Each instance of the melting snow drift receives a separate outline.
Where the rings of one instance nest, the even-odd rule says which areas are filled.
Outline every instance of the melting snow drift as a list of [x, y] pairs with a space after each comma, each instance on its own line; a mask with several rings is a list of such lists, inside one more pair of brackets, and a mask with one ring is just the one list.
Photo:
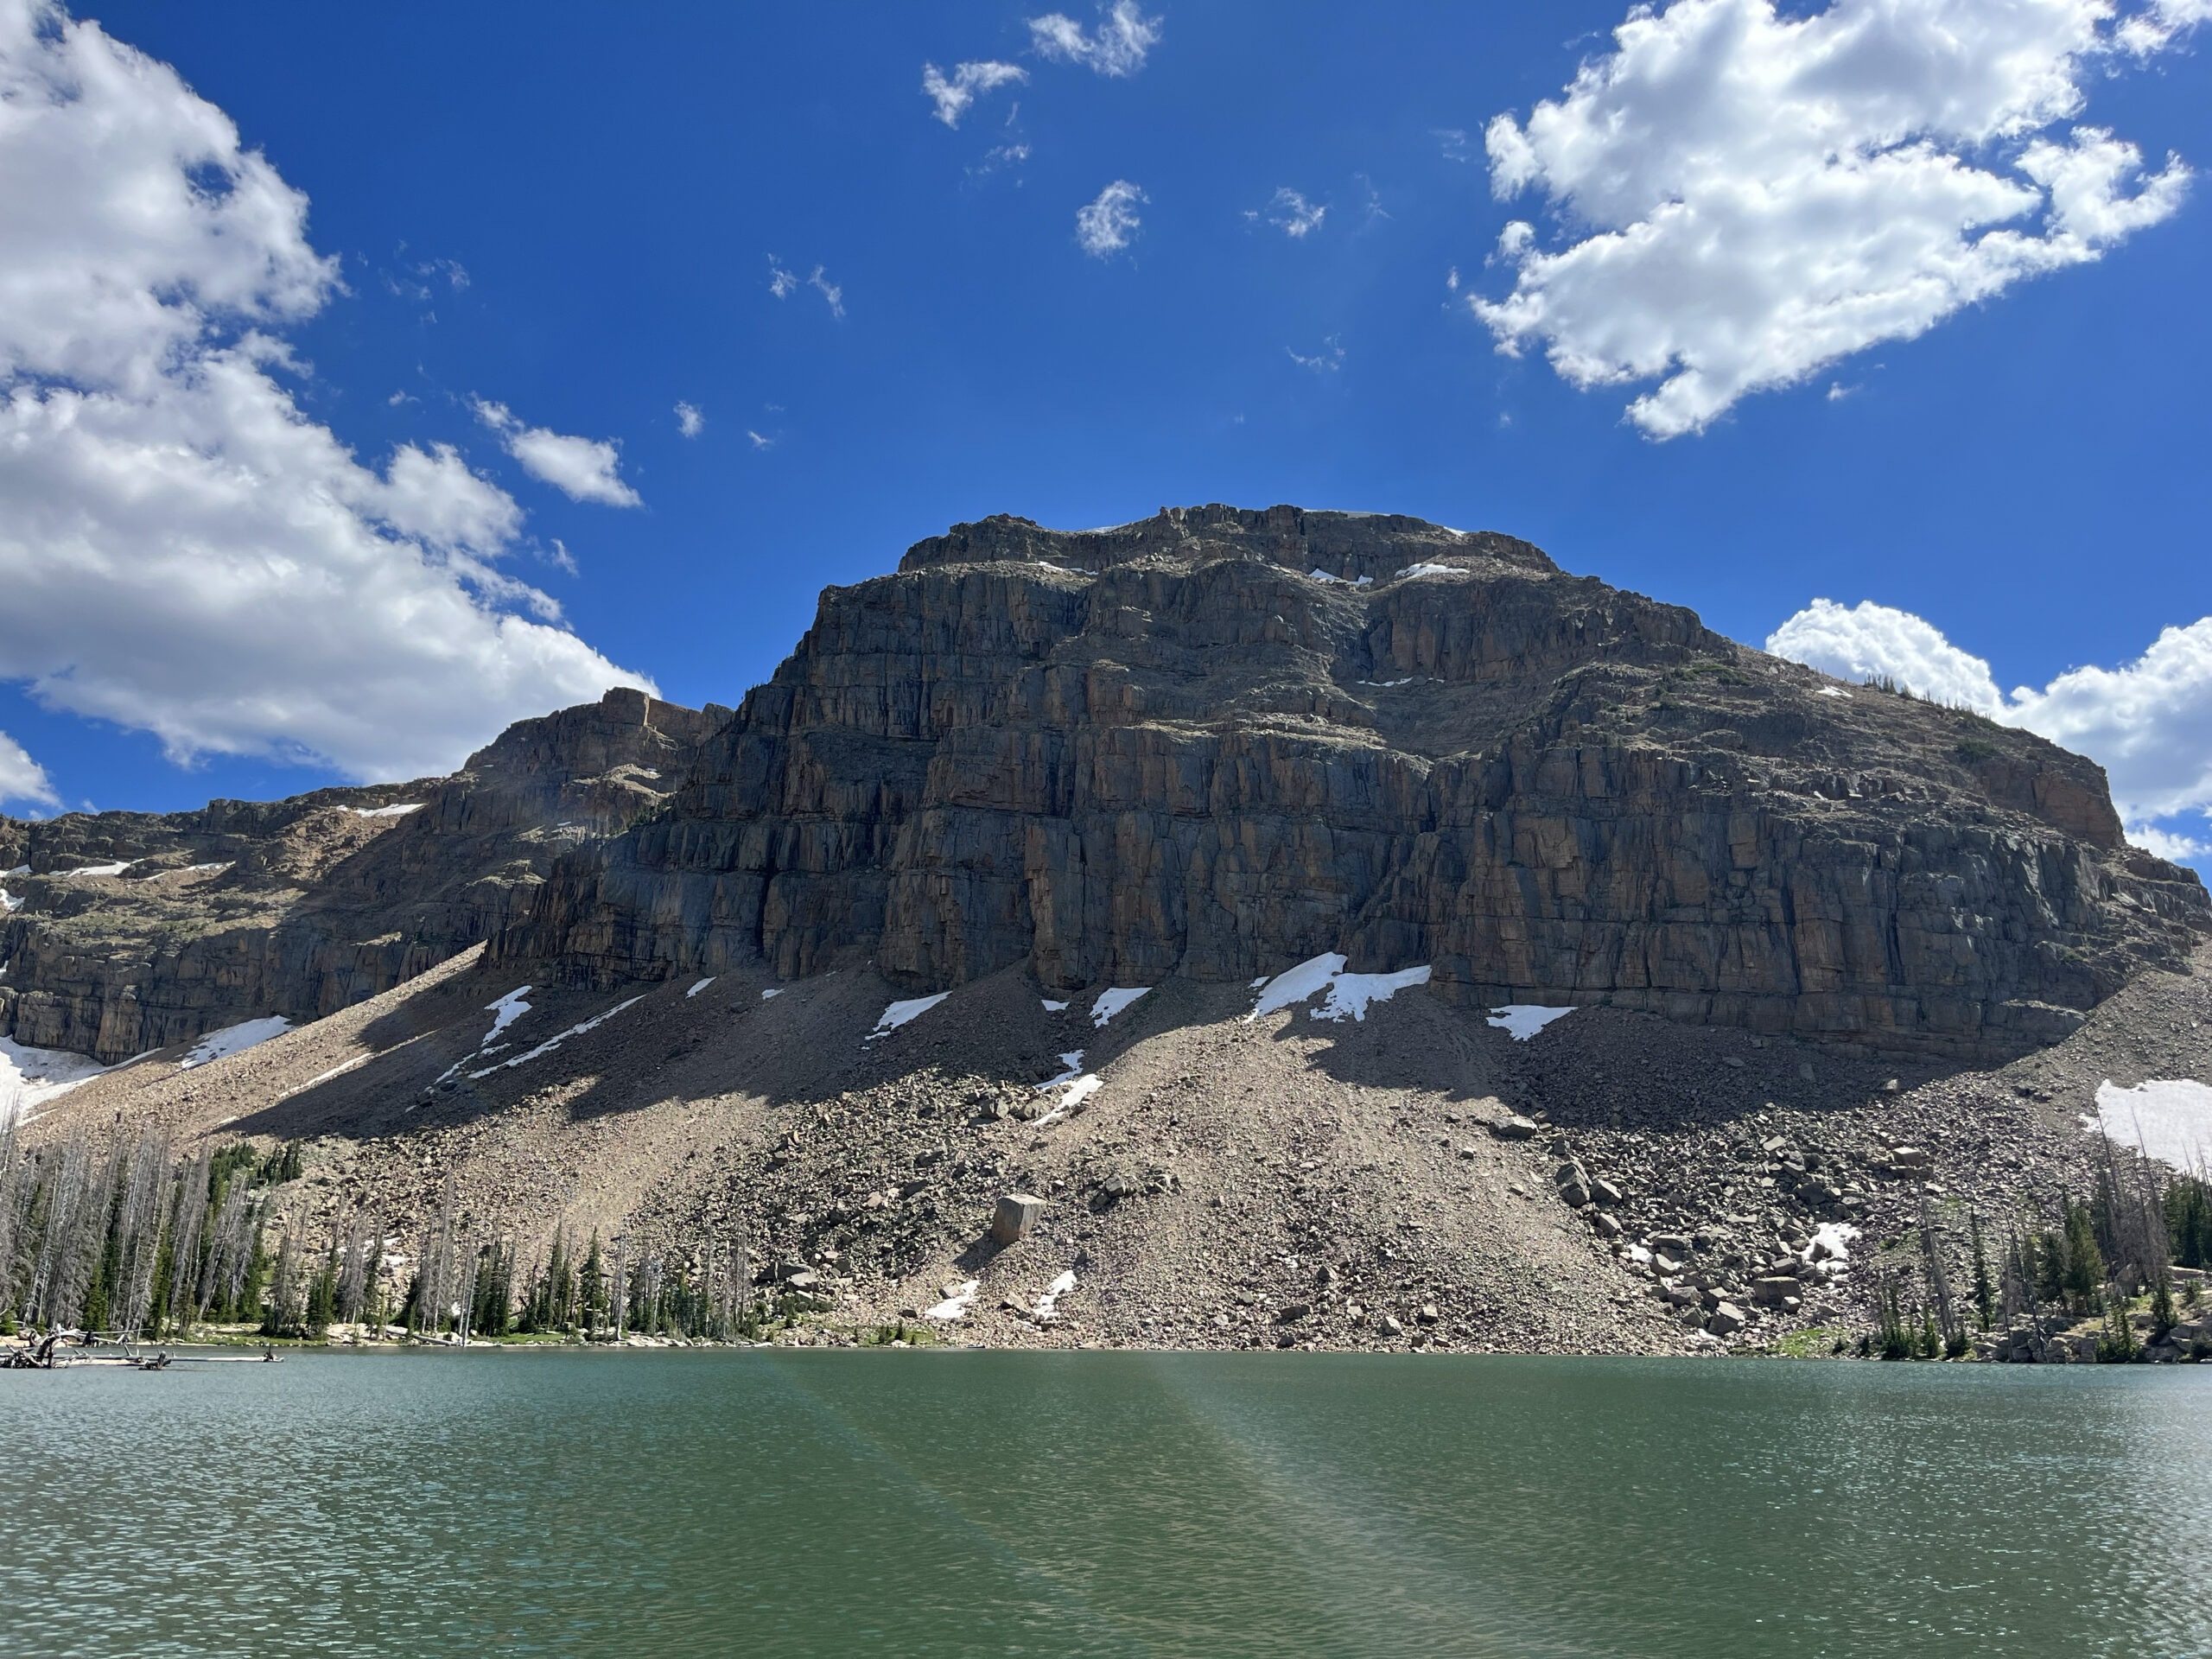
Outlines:
[[927, 996], [893, 1002], [888, 1006], [864, 1041], [872, 1041], [901, 1027], [941, 1003], [950, 993], [946, 992]]
[[2120, 1089], [2107, 1079], [2100, 1084], [2096, 1095], [2097, 1113], [2082, 1116], [2083, 1126], [2092, 1133], [2101, 1130], [2110, 1138], [2180, 1168], [2195, 1170], [2212, 1166], [2212, 1088], [2193, 1079], [2148, 1080], [2134, 1089]]
[[969, 1306], [975, 1301], [980, 1288], [980, 1281], [969, 1280], [960, 1285], [943, 1300], [925, 1310], [921, 1315], [925, 1319], [942, 1322], [957, 1320], [963, 1317]]
[[224, 1028], [205, 1034], [180, 1063], [180, 1070], [194, 1068], [244, 1051], [280, 1035], [292, 1028], [290, 1020], [282, 1016], [270, 1016]]
[[1111, 988], [1102, 993], [1094, 1004], [1092, 1014], [1094, 1027], [1103, 1027], [1119, 1013], [1148, 993], [1150, 987], [1135, 988]]
[[1348, 958], [1340, 953], [1323, 953], [1267, 982], [1246, 1023], [1278, 1009], [1302, 1003], [1325, 988], [1328, 999], [1311, 1014], [1313, 1019], [1340, 1021], [1347, 1016], [1362, 1022], [1370, 1005], [1390, 999], [1398, 990], [1430, 982], [1432, 967], [1424, 965], [1390, 974], [1351, 974], [1344, 972]]
[[1557, 1007], [1536, 1005], [1508, 1005], [1492, 1010], [1487, 1022], [1490, 1026], [1507, 1030], [1516, 1041], [1528, 1041], [1550, 1023], [1574, 1011], [1571, 1007]]
[[0, 1037], [0, 1128], [20, 1116], [28, 1117], [32, 1109], [97, 1077], [110, 1069], [86, 1056], [65, 1051], [46, 1050], [21, 1045]]

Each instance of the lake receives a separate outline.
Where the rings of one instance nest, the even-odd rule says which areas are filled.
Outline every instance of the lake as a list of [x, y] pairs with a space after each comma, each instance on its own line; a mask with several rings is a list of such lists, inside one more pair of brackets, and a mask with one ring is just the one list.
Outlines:
[[1270, 1354], [1020, 1353], [888, 1351], [298, 1354], [278, 1366], [0, 1374], [0, 1650], [42, 1655], [1427, 1655], [1851, 1656], [1986, 1650], [2143, 1656], [2212, 1655], [2212, 1368], [2064, 1368]]

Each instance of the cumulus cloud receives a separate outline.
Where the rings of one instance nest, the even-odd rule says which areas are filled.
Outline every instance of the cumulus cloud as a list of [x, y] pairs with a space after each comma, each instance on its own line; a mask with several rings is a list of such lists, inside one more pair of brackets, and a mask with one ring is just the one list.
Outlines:
[[2115, 804], [2132, 827], [2183, 813], [2212, 810], [2212, 616], [2184, 627], [2167, 627], [2139, 658], [2120, 668], [2071, 668], [2040, 690], [2022, 686], [2007, 696], [1999, 690], [1987, 662], [1955, 645], [1934, 626], [1911, 613], [1866, 601], [1852, 608], [1818, 598], [1769, 636], [1766, 650], [1851, 680], [1885, 676], [1923, 696], [1974, 709], [2002, 722], [2025, 728], [2101, 762], [2110, 779]]
[[686, 401], [678, 401], [674, 407], [680, 435], [687, 439], [697, 437], [703, 430], [706, 422], [702, 412], [698, 407]]
[[1838, 0], [1804, 16], [1780, 13], [1771, 0], [1679, 0], [1662, 11], [1639, 5], [1615, 32], [1615, 51], [1586, 61], [1560, 99], [1537, 104], [1524, 124], [1501, 113], [1485, 133], [1493, 188], [1500, 200], [1541, 189], [1567, 231], [1563, 247], [1542, 249], [1529, 223], [1509, 225], [1496, 257], [1516, 274], [1510, 296], [1469, 302], [1509, 354], [1540, 343], [1558, 373], [1579, 387], [1660, 379], [1627, 409], [1637, 426], [1658, 440], [1700, 430], [1749, 392], [1789, 385], [1876, 341], [1909, 338], [2023, 278], [2085, 262], [2178, 209], [2190, 175], [2176, 157], [2152, 170], [2136, 146], [2097, 126], [2068, 124], [2083, 108], [2083, 84], [2113, 61], [2164, 50], [2208, 10], [2203, 0], [2168, 0], [2116, 21], [2106, 0]]
[[1135, 209], [1137, 204], [1149, 202], [1141, 188], [1127, 180], [1116, 180], [1104, 188], [1095, 200], [1077, 211], [1077, 234], [1079, 245], [1090, 256], [1104, 258], [1128, 246], [1141, 227], [1141, 219]]
[[1278, 227], [1292, 238], [1302, 238], [1320, 226], [1327, 212], [1327, 206], [1312, 204], [1297, 190], [1284, 186], [1276, 191], [1267, 211], [1268, 222]]
[[1095, 33], [1086, 33], [1079, 24], [1062, 13], [1053, 13], [1028, 20], [1033, 50], [1044, 59], [1083, 65], [1104, 76], [1125, 77], [1142, 69], [1150, 49], [1162, 38], [1161, 19], [1144, 16], [1135, 0], [1118, 0], [1103, 13]]
[[0, 731], [0, 804], [12, 801], [58, 809], [60, 801], [45, 771], [22, 746], [5, 733]]
[[957, 128], [961, 118], [980, 96], [1005, 85], [1026, 82], [1027, 72], [1016, 65], [990, 60], [960, 62], [949, 78], [933, 63], [924, 64], [922, 91], [934, 103], [934, 117], [949, 128]]
[[560, 490], [573, 499], [621, 506], [641, 505], [639, 494], [619, 477], [620, 453], [616, 443], [559, 434], [546, 428], [524, 426], [505, 404], [478, 397], [470, 404], [480, 422], [499, 436], [503, 448], [532, 476]]
[[297, 374], [282, 332], [318, 311], [336, 287], [337, 268], [306, 239], [307, 200], [169, 69], [39, 0], [0, 0], [0, 679], [22, 681], [41, 705], [154, 733], [178, 760], [212, 752], [320, 760], [360, 779], [447, 771], [504, 723], [639, 681], [557, 626], [558, 605], [497, 569], [523, 523], [519, 507], [448, 446], [400, 446], [378, 471], [299, 410], [283, 379]]

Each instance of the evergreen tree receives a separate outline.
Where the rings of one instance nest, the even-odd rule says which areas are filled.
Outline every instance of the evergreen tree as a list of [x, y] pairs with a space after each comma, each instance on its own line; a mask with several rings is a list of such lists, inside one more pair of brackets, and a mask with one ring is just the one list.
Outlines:
[[1973, 1299], [1980, 1327], [1985, 1333], [1992, 1330], [1996, 1307], [1996, 1297], [1989, 1270], [1981, 1225], [1978, 1212], [1970, 1213], [1970, 1230], [1974, 1260]]
[[2092, 1215], [2088, 1205], [2068, 1199], [2065, 1208], [2063, 1255], [2061, 1285], [2069, 1304], [2077, 1312], [2089, 1312], [2095, 1306], [2107, 1275], [2103, 1255], [2095, 1236]]
[[2161, 1271], [2156, 1281], [2150, 1309], [2154, 1333], [2158, 1339], [2164, 1340], [2177, 1321], [2171, 1290], [2171, 1281], [2166, 1273]]
[[587, 1338], [594, 1334], [605, 1311], [606, 1275], [598, 1233], [594, 1230], [581, 1277], [580, 1292], [580, 1323]]

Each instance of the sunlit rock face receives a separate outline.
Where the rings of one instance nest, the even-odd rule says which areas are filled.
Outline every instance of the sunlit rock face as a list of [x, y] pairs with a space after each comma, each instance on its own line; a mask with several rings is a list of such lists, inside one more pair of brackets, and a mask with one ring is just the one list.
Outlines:
[[1960, 1058], [2001, 1058], [2058, 1038], [2139, 968], [2177, 968], [2212, 917], [2196, 876], [2125, 847], [2100, 768], [2028, 734], [1886, 691], [1844, 685], [1713, 634], [1690, 612], [1567, 574], [1527, 543], [1390, 516], [1201, 506], [1109, 530], [1068, 533], [1000, 516], [916, 544], [892, 575], [826, 593], [795, 653], [705, 742], [687, 781], [633, 830], [562, 858], [494, 955], [543, 962], [570, 982], [607, 984], [760, 961], [798, 978], [860, 953], [918, 991], [941, 988], [1026, 961], [1047, 988], [1256, 977], [1330, 950], [1363, 973], [1433, 963], [1432, 989], [1463, 1001], [1612, 1003], [1696, 1020]]
[[515, 724], [450, 778], [316, 792], [276, 803], [214, 802], [197, 812], [72, 814], [37, 823], [0, 819], [0, 871], [10, 906], [0, 916], [0, 1034], [34, 1047], [72, 1050], [111, 1062], [255, 1016], [312, 1019], [389, 989], [526, 917], [537, 888], [559, 854], [618, 832], [666, 799], [729, 709], [690, 710], [617, 688], [599, 702]]

